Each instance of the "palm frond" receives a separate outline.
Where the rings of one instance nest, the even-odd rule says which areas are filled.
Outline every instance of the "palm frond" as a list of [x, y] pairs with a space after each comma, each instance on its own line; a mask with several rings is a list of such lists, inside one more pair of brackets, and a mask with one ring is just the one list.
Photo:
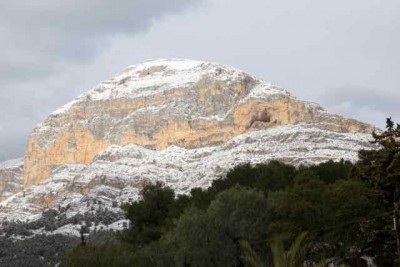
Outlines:
[[251, 247], [249, 243], [246, 241], [241, 241], [240, 243], [243, 253], [241, 257], [242, 260], [246, 267], [265, 267], [265, 265], [263, 261], [258, 255]]

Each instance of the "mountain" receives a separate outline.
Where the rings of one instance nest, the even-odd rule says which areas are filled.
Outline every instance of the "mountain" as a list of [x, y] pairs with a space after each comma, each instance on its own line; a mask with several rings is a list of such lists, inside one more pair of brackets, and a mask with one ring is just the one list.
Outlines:
[[8, 197], [23, 190], [23, 181], [22, 177], [23, 163], [23, 158], [18, 158], [20, 159], [15, 159], [0, 163], [0, 201], [4, 200]]
[[42, 123], [35, 128], [30, 136], [24, 160], [22, 178], [3, 178], [3, 184], [14, 183], [14, 179], [23, 179], [24, 191], [10, 191], [12, 195], [0, 203], [0, 218], [17, 219], [36, 219], [44, 209], [58, 207], [69, 207], [64, 211], [67, 217], [97, 209], [99, 203], [117, 214], [121, 203], [137, 199], [141, 187], [146, 183], [161, 181], [182, 193], [187, 193], [192, 187], [208, 187], [213, 180], [223, 176], [228, 170], [239, 164], [248, 163], [259, 163], [274, 159], [297, 165], [318, 163], [323, 161], [344, 159], [355, 161], [359, 149], [371, 149], [372, 145], [368, 142], [373, 126], [324, 111], [319, 105], [297, 99], [284, 89], [228, 66], [212, 63], [188, 60], [154, 60], [126, 68], [122, 73], [100, 84], [54, 112]]

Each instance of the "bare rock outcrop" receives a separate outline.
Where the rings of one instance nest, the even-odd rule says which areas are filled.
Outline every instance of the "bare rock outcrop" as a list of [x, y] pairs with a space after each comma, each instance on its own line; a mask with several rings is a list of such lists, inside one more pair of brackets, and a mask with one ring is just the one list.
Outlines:
[[284, 90], [236, 69], [218, 64], [186, 60], [156, 60], [129, 67], [115, 77], [102, 83], [50, 115], [43, 123], [36, 127], [30, 136], [25, 157], [23, 174], [25, 187], [44, 182], [57, 167], [67, 164], [91, 164], [98, 153], [113, 145], [123, 146], [133, 144], [157, 151], [173, 146], [189, 149], [220, 146], [238, 136], [251, 131], [304, 123], [315, 128], [336, 133], [370, 133], [374, 129], [370, 125], [336, 115], [328, 114], [318, 105], [299, 100]]
[[22, 176], [23, 164], [23, 159], [22, 158], [16, 159], [0, 163], [0, 201], [4, 200], [8, 197], [20, 192], [23, 191], [23, 180]]

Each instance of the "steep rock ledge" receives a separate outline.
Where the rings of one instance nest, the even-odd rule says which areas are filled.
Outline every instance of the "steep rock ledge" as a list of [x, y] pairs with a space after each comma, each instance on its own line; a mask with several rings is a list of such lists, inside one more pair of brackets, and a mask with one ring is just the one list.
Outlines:
[[101, 83], [93, 89], [50, 115], [43, 123], [36, 127], [30, 136], [25, 157], [23, 174], [25, 187], [44, 182], [57, 167], [66, 164], [90, 164], [98, 153], [112, 145], [125, 145], [134, 144], [155, 150], [161, 150], [173, 145], [188, 149], [222, 145], [235, 137], [250, 131], [282, 126], [290, 124], [307, 123], [318, 129], [342, 133], [370, 133], [374, 127], [357, 121], [326, 113], [317, 105], [302, 101], [294, 97], [284, 90], [236, 69], [222, 65], [197, 61], [181, 60], [157, 60], [129, 67], [114, 78]]

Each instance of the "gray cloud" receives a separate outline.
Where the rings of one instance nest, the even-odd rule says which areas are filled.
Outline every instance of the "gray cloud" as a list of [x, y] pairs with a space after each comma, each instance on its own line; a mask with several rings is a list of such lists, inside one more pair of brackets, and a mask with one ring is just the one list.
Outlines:
[[131, 36], [145, 33], [156, 21], [162, 20], [165, 16], [180, 12], [199, 3], [204, 0], [151, 0], [141, 1], [119, 0], [114, 1], [102, 0], [63, 0], [59, 1], [45, 0], [35, 0], [21, 1], [5, 0], [0, 2], [0, 49], [1, 53], [0, 62], [0, 82], [1, 86], [0, 105], [0, 160], [22, 155], [28, 134], [36, 123], [43, 119], [48, 112], [75, 96], [82, 85], [87, 91], [89, 83], [80, 75], [84, 75], [84, 67], [91, 63], [97, 56], [108, 49], [112, 40], [117, 36]]
[[145, 32], [155, 20], [161, 19], [167, 14], [180, 11], [185, 8], [201, 1], [202, 0], [173, 0], [165, 1], [155, 0], [137, 1], [121, 0], [117, 1], [99, 0], [85, 0], [84, 2], [76, 0], [66, 0], [56, 1], [48, 0], [32, 1], [22, 1], [4, 0], [0, 5], [0, 25], [4, 25], [0, 30], [3, 40], [0, 47], [4, 54], [0, 60], [0, 80], [8, 82], [12, 82], [30, 79], [36, 79], [42, 76], [46, 76], [50, 73], [60, 70], [65, 63], [78, 62], [85, 62], [95, 57], [114, 36], [124, 34], [129, 35]]
[[386, 116], [393, 116], [396, 121], [400, 120], [396, 103], [400, 98], [400, 55], [399, 51], [400, 43], [400, 0], [340, 0], [332, 1], [310, 0], [252, 0], [242, 1], [222, 0], [120, 1], [90, 0], [86, 1], [68, 0], [61, 1], [39, 0], [17, 1], [5, 0], [0, 3], [0, 68], [0, 160], [22, 154], [29, 131], [50, 112], [101, 81], [111, 77], [125, 66], [153, 58], [190, 58], [218, 62], [234, 66], [286, 88], [297, 97], [322, 104], [329, 111], [356, 118], [382, 127]]
[[[309, 0], [302, 1], [288, 0], [279, 1], [265, 0], [231, 1], [227, 0], [217, 0], [207, 12], [168, 18], [167, 22], [153, 29], [143, 38], [128, 38], [116, 41], [113, 45], [113, 52], [108, 57], [118, 58], [118, 51], [126, 51], [133, 42], [140, 56], [130, 53], [135, 62], [150, 57], [187, 57], [215, 61], [235, 66], [286, 88], [297, 97], [322, 104], [329, 111], [356, 118], [382, 127], [386, 116], [392, 116], [400, 121], [394, 101], [400, 100], [400, 76], [397, 72], [400, 68], [400, 34], [400, 1], [394, 0], [381, 1], [373, 0], [331, 1]], [[338, 105], [329, 101], [338, 90], [337, 98]], [[124, 62], [124, 58], [119, 58], [120, 62]], [[162, 47], [157, 43], [162, 40]]]
[[384, 90], [380, 90], [379, 88], [365, 88], [350, 86], [331, 89], [320, 96], [320, 102], [328, 109], [333, 112], [349, 116], [360, 120], [369, 122], [379, 127], [383, 128], [385, 125], [385, 119], [388, 117], [392, 117], [395, 121], [400, 123], [400, 110], [398, 109], [400, 96], [400, 92], [392, 92]]
[[337, 105], [345, 105], [349, 103], [358, 107], [359, 108], [363, 108], [370, 107], [387, 112], [389, 116], [389, 114], [394, 111], [397, 112], [396, 108], [399, 105], [397, 96], [394, 94], [387, 94], [383, 93], [377, 88], [362, 88], [349, 86], [345, 88], [337, 88], [330, 90], [325, 94], [321, 96], [321, 100], [328, 105], [334, 106]]

